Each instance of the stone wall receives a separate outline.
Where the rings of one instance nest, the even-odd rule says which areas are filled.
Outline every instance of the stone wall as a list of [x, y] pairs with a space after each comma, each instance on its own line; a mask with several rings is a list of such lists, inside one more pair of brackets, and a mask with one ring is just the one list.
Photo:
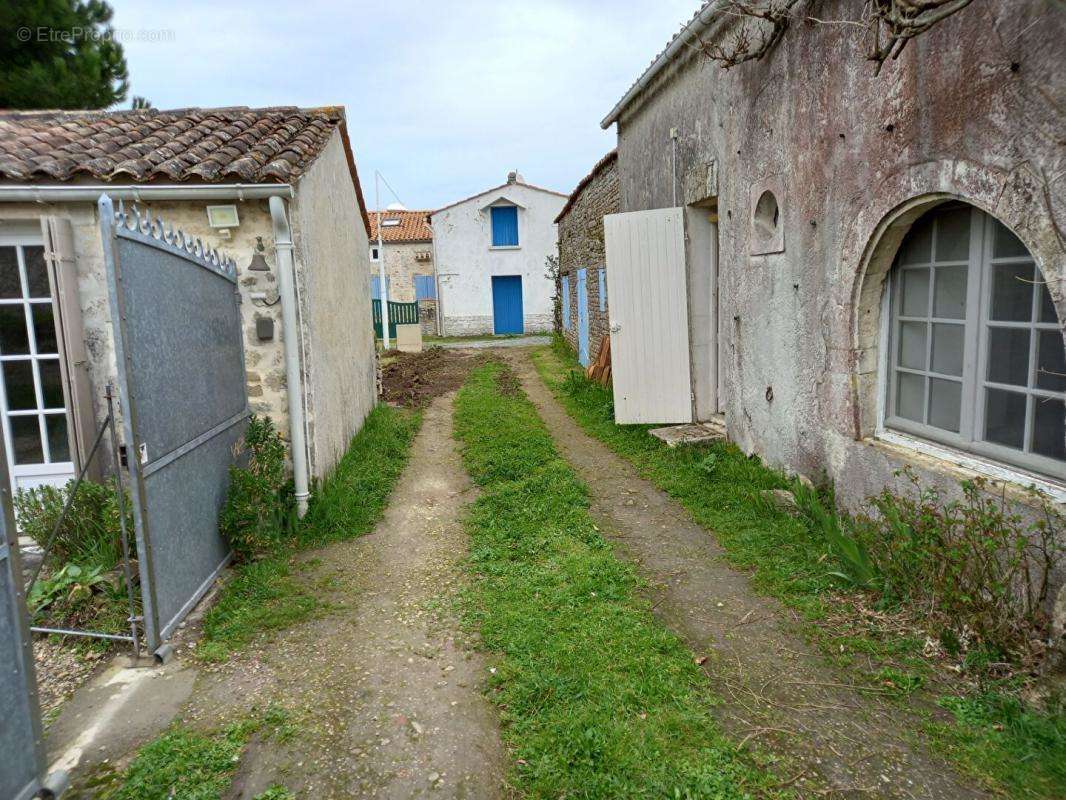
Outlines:
[[[620, 189], [616, 156], [611, 155], [603, 159], [577, 188], [558, 224], [559, 246], [559, 281], [557, 290], [562, 301], [568, 305], [570, 326], [562, 328], [562, 318], [558, 322], [561, 333], [576, 352], [578, 348], [577, 301], [577, 270], [587, 269], [587, 293], [589, 316], [589, 357], [594, 361], [600, 349], [602, 337], [609, 332], [608, 307], [605, 297], [601, 310], [599, 271], [606, 269], [603, 217], [620, 211]], [[569, 297], [562, 298], [562, 276], [569, 277]]]
[[[957, 478], [974, 474], [956, 459], [930, 458], [913, 449], [890, 446], [877, 433], [880, 298], [888, 264], [921, 203], [950, 198], [966, 201], [997, 217], [1020, 237], [1042, 269], [1060, 319], [1066, 321], [1066, 151], [1061, 144], [1066, 85], [1062, 78], [1062, 43], [1066, 38], [1066, 18], [1050, 3], [993, 0], [968, 7], [914, 40], [875, 77], [860, 38], [846, 25], [793, 25], [768, 57], [726, 71], [693, 52], [657, 78], [619, 121], [619, 170], [624, 211], [670, 207], [676, 190], [679, 204], [717, 203], [719, 267], [719, 359], [728, 433], [743, 448], [786, 470], [834, 480], [838, 498], [853, 508], [884, 487], [906, 488], [893, 471], [911, 464], [927, 483], [957, 494]], [[753, 237], [754, 202], [768, 187], [777, 194], [780, 248], [760, 247]], [[852, 3], [827, 2], [819, 16], [840, 19], [853, 12]], [[671, 178], [671, 132], [678, 129], [677, 186]], [[703, 38], [729, 35], [727, 19]]]
[[[413, 303], [416, 299], [414, 281], [415, 275], [430, 276], [434, 274], [431, 242], [384, 242], [385, 266], [389, 282], [389, 299], [394, 302]], [[369, 275], [379, 276], [380, 261], [369, 261]], [[377, 244], [374, 239], [369, 245], [376, 248]]]

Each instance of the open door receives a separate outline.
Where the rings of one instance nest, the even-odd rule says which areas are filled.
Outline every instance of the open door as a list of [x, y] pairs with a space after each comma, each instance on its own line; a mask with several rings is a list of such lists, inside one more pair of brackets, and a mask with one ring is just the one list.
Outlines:
[[609, 215], [604, 217], [615, 417], [618, 423], [686, 423], [694, 420], [690, 359], [688, 282], [686, 272], [685, 213], [680, 207]]

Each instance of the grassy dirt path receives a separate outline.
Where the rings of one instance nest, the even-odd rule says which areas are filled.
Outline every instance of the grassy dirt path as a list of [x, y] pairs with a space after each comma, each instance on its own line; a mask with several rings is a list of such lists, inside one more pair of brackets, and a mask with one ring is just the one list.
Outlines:
[[796, 792], [804, 797], [975, 798], [988, 796], [918, 744], [914, 735], [919, 723], [906, 709], [880, 696], [876, 688], [853, 685], [798, 635], [787, 610], [774, 600], [754, 592], [747, 576], [729, 567], [711, 533], [695, 523], [680, 505], [636, 473], [635, 468], [585, 433], [566, 412], [537, 375], [527, 353], [513, 352], [506, 355], [560, 450], [590, 489], [593, 518], [599, 518], [607, 535], [636, 565], [648, 583], [655, 615], [688, 643], [725, 702], [715, 711], [724, 729], [738, 742], [755, 743], [778, 754]]
[[479, 691], [488, 669], [461, 632], [448, 595], [462, 582], [462, 561], [467, 545], [461, 522], [461, 512], [472, 493], [452, 438], [452, 397], [438, 397], [424, 412], [422, 427], [413, 444], [410, 461], [394, 491], [383, 518], [369, 535], [310, 553], [301, 580], [315, 581], [330, 609], [324, 615], [284, 632], [202, 677], [184, 718], [192, 724], [214, 727], [256, 705], [277, 720], [281, 735], [253, 737], [242, 757], [227, 798], [250, 798], [274, 785], [282, 785], [301, 797], [342, 798], [493, 798], [502, 794], [506, 766], [495, 713]]

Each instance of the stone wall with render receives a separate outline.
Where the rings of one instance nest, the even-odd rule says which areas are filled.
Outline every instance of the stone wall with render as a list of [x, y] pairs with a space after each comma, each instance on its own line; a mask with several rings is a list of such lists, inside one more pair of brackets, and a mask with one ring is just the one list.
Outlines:
[[[384, 242], [385, 266], [389, 282], [389, 299], [393, 302], [414, 302], [416, 298], [414, 282], [415, 276], [434, 276], [434, 267], [432, 259], [433, 246], [430, 241], [424, 242]], [[436, 300], [419, 301], [420, 322], [423, 335], [436, 335]], [[369, 275], [379, 276], [380, 261], [369, 261]], [[370, 247], [377, 247], [376, 240], [371, 240]]]
[[[671, 128], [679, 130], [676, 194], [683, 205], [717, 199], [719, 226], [719, 350], [728, 434], [744, 449], [790, 471], [832, 478], [842, 501], [853, 508], [886, 486], [906, 490], [894, 471], [905, 464], [949, 496], [958, 495], [957, 479], [975, 474], [954, 460], [934, 458], [879, 440], [875, 435], [881, 292], [895, 249], [924, 202], [956, 197], [989, 212], [1013, 230], [1034, 255], [1048, 283], [1060, 320], [1066, 320], [1066, 152], [1061, 143], [1066, 84], [1062, 79], [1061, 41], [1066, 40], [1066, 17], [1044, 1], [1025, 4], [992, 0], [968, 7], [909, 43], [897, 61], [888, 61], [878, 77], [864, 58], [864, 43], [846, 26], [794, 25], [767, 58], [726, 71], [693, 53], [660, 75], [619, 121], [619, 164], [624, 211], [672, 206]], [[751, 217], [758, 193], [768, 185], [778, 194], [783, 252], [753, 256]], [[828, 2], [822, 17], [845, 17], [845, 2]], [[1008, 496], [1021, 502], [1025, 497], [1008, 483]]]
[[[557, 289], [562, 302], [568, 304], [570, 325], [562, 329], [562, 320], [557, 320], [562, 334], [576, 353], [578, 346], [577, 303], [577, 270], [587, 269], [587, 292], [589, 316], [589, 360], [595, 360], [603, 337], [609, 331], [608, 306], [605, 298], [601, 311], [599, 271], [606, 268], [603, 216], [620, 212], [620, 190], [616, 157], [609, 156], [602, 161], [576, 190], [558, 223], [559, 251], [559, 281]], [[569, 297], [562, 297], [562, 276], [569, 276]]]
[[369, 269], [369, 243], [354, 186], [348, 178], [348, 164], [339, 131], [296, 186], [296, 197], [290, 205], [300, 296], [300, 314], [304, 337], [304, 368], [309, 435], [313, 474], [320, 479], [330, 473], [377, 402], [376, 381], [376, 356], [372, 326]]

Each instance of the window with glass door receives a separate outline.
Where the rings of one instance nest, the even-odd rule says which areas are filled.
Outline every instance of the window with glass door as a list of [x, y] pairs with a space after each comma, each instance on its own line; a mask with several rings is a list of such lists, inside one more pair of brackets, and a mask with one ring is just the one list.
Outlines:
[[1027, 248], [1007, 227], [988, 214], [962, 203], [939, 205], [916, 222], [902, 244], [890, 280], [890, 338], [889, 345], [885, 425], [1058, 479], [1066, 478], [1066, 370], [1062, 324], [1057, 317], [1045, 279]]
[[13, 486], [25, 488], [43, 483], [62, 484], [74, 474], [67, 427], [67, 413], [51, 292], [43, 246], [35, 242], [17, 243], [0, 239], [0, 401], [4, 434]]

